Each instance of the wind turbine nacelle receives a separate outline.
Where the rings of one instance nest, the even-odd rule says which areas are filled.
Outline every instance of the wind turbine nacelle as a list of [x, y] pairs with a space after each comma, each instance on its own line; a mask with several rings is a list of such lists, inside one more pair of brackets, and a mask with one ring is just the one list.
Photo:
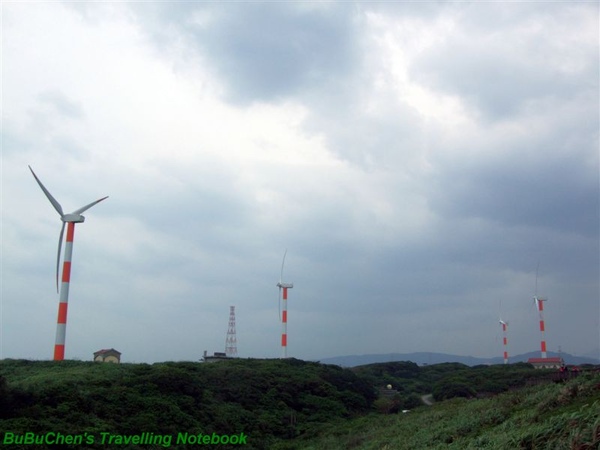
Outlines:
[[85, 221], [85, 217], [79, 214], [64, 214], [61, 218], [62, 221], [67, 223], [71, 222], [72, 223], [81, 223]]
[[293, 288], [293, 283], [285, 283], [279, 282], [278, 284], [277, 282], [277, 286], [281, 288]]

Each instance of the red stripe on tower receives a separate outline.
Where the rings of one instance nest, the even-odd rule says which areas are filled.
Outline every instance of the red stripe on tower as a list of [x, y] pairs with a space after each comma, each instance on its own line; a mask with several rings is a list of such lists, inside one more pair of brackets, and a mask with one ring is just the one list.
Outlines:
[[69, 283], [70, 281], [71, 267], [71, 262], [69, 261], [64, 261], [63, 265], [62, 280], [60, 280], [64, 283]]
[[59, 361], [60, 361], [64, 360], [65, 346], [56, 344], [54, 348], [54, 360]]
[[73, 225], [67, 227], [67, 231], [66, 242], [70, 242], [72, 243], [74, 239], [74, 222], [69, 222], [69, 225]]
[[58, 315], [57, 323], [60, 324], [66, 324], [67, 320], [67, 313], [68, 303], [64, 302], [60, 302], [59, 304]]

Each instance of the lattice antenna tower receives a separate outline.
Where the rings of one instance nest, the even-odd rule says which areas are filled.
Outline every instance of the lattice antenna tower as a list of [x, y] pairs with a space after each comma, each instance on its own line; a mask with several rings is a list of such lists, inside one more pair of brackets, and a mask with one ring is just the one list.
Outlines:
[[228, 329], [226, 341], [226, 347], [225, 352], [227, 357], [237, 357], [237, 341], [236, 337], [235, 314], [235, 306], [230, 306], [230, 313]]

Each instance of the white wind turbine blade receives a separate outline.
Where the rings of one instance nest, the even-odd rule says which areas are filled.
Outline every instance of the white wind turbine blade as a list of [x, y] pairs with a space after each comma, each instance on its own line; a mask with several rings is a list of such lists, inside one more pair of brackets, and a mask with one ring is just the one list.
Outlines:
[[538, 259], [536, 270], [535, 287], [535, 294], [534, 298], [536, 299], [537, 302], [537, 297], [538, 281], [538, 277], [540, 261]]
[[278, 292], [278, 312], [279, 320], [281, 320], [281, 287], [279, 287]]
[[502, 307], [502, 301], [500, 298], [499, 303], [499, 323], [507, 326], [509, 325], [508, 321], [503, 320]]
[[49, 200], [55, 209], [59, 214], [63, 218], [64, 214], [61, 206], [45, 187], [36, 175], [31, 166], [28, 166], [38, 184]]
[[532, 304], [531, 304], [536, 312], [539, 312], [539, 305], [538, 303], [539, 301], [537, 296], [534, 296], [532, 300]]
[[285, 259], [287, 252], [287, 248], [284, 253], [284, 254], [281, 267], [279, 283], [278, 284], [279, 289], [278, 296], [278, 310], [279, 320], [281, 320], [281, 298], [282, 282], [282, 278], [285, 260]]
[[539, 302], [537, 293], [538, 289], [538, 278], [540, 261], [538, 259], [536, 267], [535, 286], [534, 294], [533, 299], [533, 303], [535, 306], [536, 310], [539, 310]]
[[56, 271], [56, 278], [57, 294], [59, 291], [59, 270], [61, 251], [65, 225], [66, 222], [62, 222], [62, 225], [59, 237], [58, 246], [57, 256]]
[[287, 248], [284, 253], [284, 254], [281, 267], [280, 278], [279, 282], [282, 283], [282, 278], [284, 267], [285, 260], [287, 252]]
[[107, 196], [104, 197], [99, 199], [85, 206], [74, 211], [72, 214], [80, 214], [100, 202], [109, 197]]

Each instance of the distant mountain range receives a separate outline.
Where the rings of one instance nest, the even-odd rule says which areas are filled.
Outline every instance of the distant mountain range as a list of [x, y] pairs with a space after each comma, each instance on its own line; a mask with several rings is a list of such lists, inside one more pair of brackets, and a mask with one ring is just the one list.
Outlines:
[[[503, 357], [482, 358], [431, 352], [416, 352], [412, 353], [368, 354], [369, 355], [353, 355], [334, 357], [321, 359], [320, 362], [324, 364], [334, 364], [343, 367], [352, 367], [369, 364], [396, 361], [410, 361], [422, 365], [428, 365], [449, 362], [456, 362], [471, 366], [480, 365], [499, 364], [503, 363]], [[595, 365], [600, 364], [600, 360], [593, 358], [580, 356], [576, 356], [566, 353], [560, 353], [548, 352], [547, 357], [562, 357], [566, 364], [570, 365], [593, 364]], [[509, 363], [526, 362], [530, 358], [540, 358], [540, 352], [536, 351], [509, 357]]]

